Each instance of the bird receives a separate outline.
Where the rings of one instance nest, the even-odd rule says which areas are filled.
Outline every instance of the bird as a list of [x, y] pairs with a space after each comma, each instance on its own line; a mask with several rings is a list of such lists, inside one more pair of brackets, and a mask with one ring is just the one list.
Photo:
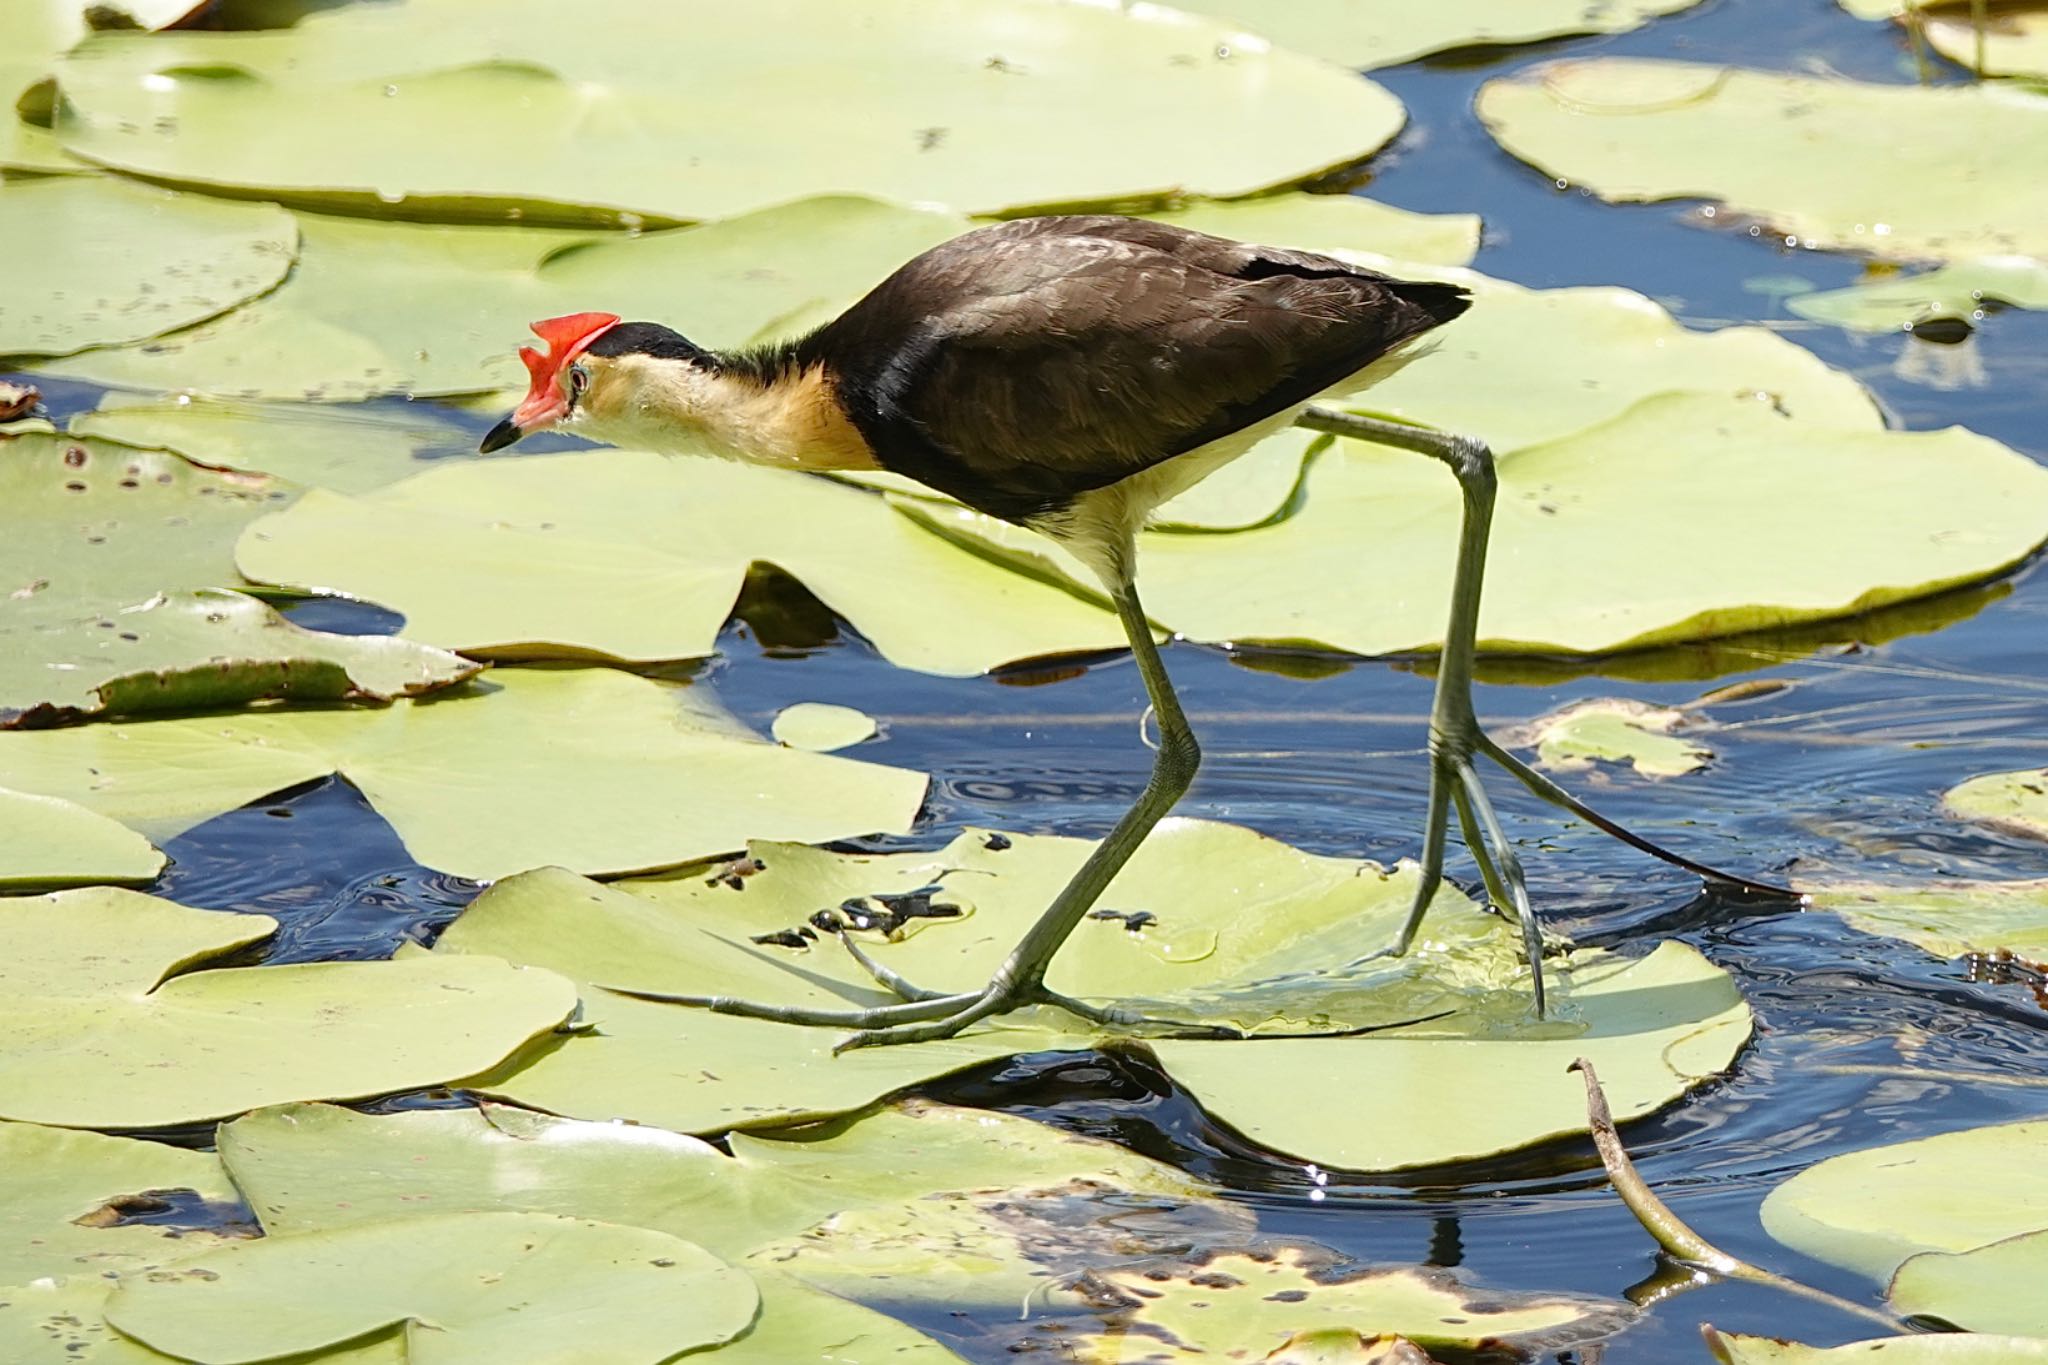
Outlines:
[[1044, 982], [1053, 957], [1122, 866], [1193, 782], [1201, 752], [1168, 676], [1137, 590], [1137, 534], [1158, 506], [1292, 423], [1411, 450], [1448, 463], [1463, 489], [1464, 519], [1432, 714], [1430, 790], [1417, 890], [1400, 935], [1377, 956], [1407, 953], [1440, 882], [1452, 808], [1494, 905], [1520, 922], [1538, 1015], [1544, 1010], [1543, 942], [1521, 868], [1478, 779], [1474, 757], [1489, 758], [1538, 794], [1659, 858], [1754, 895], [1790, 894], [1677, 856], [1598, 815], [1484, 735], [1471, 699], [1477, 618], [1496, 479], [1492, 454], [1481, 440], [1321, 407], [1319, 396], [1355, 393], [1427, 354], [1430, 334], [1470, 308], [1470, 291], [1454, 283], [1406, 280], [1323, 254], [1247, 243], [1136, 217], [1054, 214], [1009, 220], [968, 231], [908, 261], [835, 319], [794, 340], [737, 350], [707, 350], [666, 325], [588, 311], [533, 323], [547, 350], [520, 349], [531, 383], [525, 398], [481, 440], [487, 454], [540, 430], [560, 430], [625, 448], [714, 456], [810, 472], [889, 471], [1061, 543], [1100, 580], [1126, 635], [1160, 732], [1144, 789], [980, 991], [946, 994], [915, 988], [844, 939], [848, 949], [900, 1002], [866, 1009], [811, 1010], [719, 997], [659, 997], [730, 1013], [853, 1030], [840, 1048], [938, 1039], [1025, 1004], [1053, 1004], [1100, 1023], [1132, 1023], [1135, 1016], [1054, 994]]

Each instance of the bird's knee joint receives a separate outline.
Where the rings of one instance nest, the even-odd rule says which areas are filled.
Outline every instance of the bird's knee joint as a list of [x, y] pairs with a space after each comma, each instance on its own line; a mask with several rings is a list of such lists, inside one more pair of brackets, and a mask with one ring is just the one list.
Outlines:
[[1200, 766], [1202, 755], [1199, 743], [1191, 733], [1182, 732], [1163, 736], [1160, 752], [1163, 764], [1172, 776], [1184, 783], [1192, 780]]
[[1497, 481], [1495, 459], [1488, 444], [1477, 437], [1453, 434], [1450, 438], [1450, 459], [1460, 481], [1469, 485], [1492, 487]]

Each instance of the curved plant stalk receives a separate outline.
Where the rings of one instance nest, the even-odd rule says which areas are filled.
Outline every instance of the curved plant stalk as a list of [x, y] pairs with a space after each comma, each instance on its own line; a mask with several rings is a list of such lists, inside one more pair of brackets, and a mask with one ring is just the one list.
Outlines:
[[1901, 1319], [1874, 1307], [1839, 1297], [1745, 1262], [1717, 1248], [1692, 1229], [1653, 1192], [1635, 1168], [1619, 1136], [1605, 1096], [1591, 1062], [1582, 1056], [1567, 1069], [1581, 1073], [1586, 1087], [1588, 1124], [1596, 1147], [1617, 1195], [1669, 1258], [1687, 1268], [1713, 1276], [1756, 1283], [1814, 1301], [1880, 1324], [1893, 1333], [1902, 1334], [1911, 1331]]

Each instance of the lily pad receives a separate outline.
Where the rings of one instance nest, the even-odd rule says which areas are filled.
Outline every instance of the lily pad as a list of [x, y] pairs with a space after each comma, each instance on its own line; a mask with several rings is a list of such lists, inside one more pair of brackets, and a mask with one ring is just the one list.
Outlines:
[[1359, 194], [1294, 192], [1227, 201], [1203, 200], [1140, 215], [1155, 221], [1238, 240], [1330, 253], [1359, 252], [1438, 266], [1465, 266], [1475, 257], [1480, 243], [1481, 219], [1477, 214], [1423, 214], [1386, 205]]
[[[0, 48], [0, 169], [61, 173], [83, 171], [83, 164], [64, 154], [46, 125], [54, 99], [49, 83], [59, 55], [96, 27], [156, 28], [173, 23], [200, 6], [199, 0], [121, 0], [116, 4], [98, 0], [47, 0], [17, 7], [8, 16], [7, 46]], [[33, 110], [41, 123], [31, 124], [23, 116]]]
[[[565, 26], [543, 0], [466, 0], [323, 11], [287, 29], [253, 34], [182, 34], [145, 41], [103, 34], [63, 58], [59, 136], [72, 154], [158, 180], [231, 188], [293, 203], [419, 218], [500, 218], [517, 209], [530, 221], [686, 221], [727, 216], [824, 190], [848, 189], [983, 213], [1194, 194], [1229, 198], [1302, 181], [1369, 156], [1397, 132], [1403, 113], [1391, 95], [1338, 67], [1242, 38], [1234, 28], [1164, 8], [1011, 0], [962, 7], [935, 0], [889, 0], [852, 9], [828, 0], [778, 0], [740, 12], [681, 10], [657, 0], [632, 0], [609, 9], [606, 23]], [[476, 108], [516, 111], [516, 119], [473, 119]], [[745, 136], [736, 136], [731, 111], [746, 108]]]
[[590, 1359], [654, 1365], [679, 1353], [718, 1345], [746, 1331], [760, 1302], [749, 1277], [682, 1238], [650, 1230], [533, 1213], [465, 1213], [391, 1221], [220, 1248], [122, 1283], [105, 1306], [106, 1319], [125, 1333], [173, 1355], [231, 1365], [342, 1345], [372, 1333], [398, 1329], [412, 1365], [495, 1359]]
[[2048, 1339], [1966, 1334], [1935, 1334], [1871, 1339], [1829, 1348], [1820, 1348], [1776, 1338], [1723, 1333], [1708, 1326], [1702, 1329], [1714, 1357], [1724, 1365], [2020, 1365], [2032, 1361], [2048, 1361]]
[[[2037, 7], [2001, 6], [1987, 14], [1982, 34], [1982, 75], [2048, 79], [2048, 13]], [[1928, 14], [1923, 27], [1929, 44], [1946, 58], [1973, 71], [1978, 71], [1979, 33], [1966, 8], [1960, 13], [1948, 12]]]
[[[2048, 527], [2048, 470], [1994, 442], [1960, 429], [1925, 434], [1829, 427], [1782, 418], [1765, 402], [1699, 394], [1668, 394], [1641, 402], [1618, 419], [1547, 444], [1504, 451], [1499, 458], [1500, 490], [1479, 640], [1485, 651], [1538, 654], [1618, 652], [1849, 616], [1998, 575], [2030, 555]], [[1281, 523], [1227, 536], [1146, 535], [1140, 544], [1140, 584], [1152, 618], [1194, 640], [1311, 644], [1369, 655], [1434, 648], [1440, 638], [1458, 534], [1458, 487], [1434, 461], [1342, 440], [1310, 469], [1303, 507]], [[990, 519], [905, 505], [906, 512], [1024, 566], [1081, 581], [1086, 572], [1046, 540]], [[1625, 600], [1602, 585], [1629, 582]]]
[[1501, 741], [1515, 747], [1535, 747], [1540, 765], [1558, 772], [1584, 771], [1599, 761], [1627, 762], [1639, 775], [1654, 778], [1681, 776], [1703, 768], [1713, 759], [1713, 751], [1673, 732], [1688, 723], [1698, 725], [1697, 718], [1678, 708], [1657, 706], [1625, 698], [1597, 698], [1578, 701], [1504, 733]]
[[2048, 1307], [2039, 1290], [2048, 1279], [2048, 1228], [1960, 1252], [1924, 1252], [1905, 1261], [1895, 1273], [1887, 1296], [1895, 1310], [1909, 1316], [1936, 1318], [1968, 1331], [2013, 1335], [2048, 1336]]
[[1688, 8], [1699, 0], [1616, 0], [1587, 5], [1583, 0], [1451, 0], [1447, 3], [1379, 5], [1343, 0], [1193, 0], [1180, 8], [1238, 21], [1274, 42], [1357, 69], [1391, 66], [1442, 51], [1475, 47], [1513, 45], [1584, 34], [1624, 32], [1639, 27], [1654, 17]]
[[774, 718], [771, 731], [777, 741], [789, 747], [817, 752], [828, 752], [852, 746], [875, 736], [878, 728], [874, 718], [855, 708], [817, 702], [800, 702], [784, 708]]
[[2048, 840], [2048, 768], [1987, 774], [1969, 780], [1944, 793], [1943, 806], [1955, 815], [2004, 831]]
[[[101, 1217], [111, 1206], [141, 1194], [188, 1193], [199, 1200], [233, 1202], [240, 1198], [216, 1156], [155, 1143], [24, 1123], [0, 1122], [0, 1265], [0, 1286], [54, 1277], [74, 1277], [99, 1281], [102, 1296], [114, 1275], [188, 1254], [192, 1246], [181, 1228]], [[24, 1355], [9, 1351], [4, 1358], [22, 1361]], [[0, 1291], [0, 1299], [12, 1298], [12, 1291]]]
[[[1687, 198], [1713, 199], [1803, 245], [1863, 251], [1887, 258], [1957, 260], [2005, 253], [2048, 257], [2048, 96], [2003, 84], [1932, 87], [1859, 83], [1839, 78], [1761, 72], [1689, 63], [1616, 57], [1550, 62], [1486, 83], [1477, 100], [1480, 117], [1505, 149], [1560, 180], [1586, 186], [1610, 201], [1632, 202]], [[1912, 129], [1911, 137], [1872, 137], [1873, 129]], [[1939, 192], [1901, 195], [1900, 185], [1940, 187]]]
[[0, 355], [62, 355], [89, 347], [138, 341], [210, 318], [272, 289], [284, 278], [296, 255], [297, 227], [292, 215], [274, 205], [240, 203], [158, 190], [107, 177], [63, 177], [0, 181], [0, 258], [9, 262], [8, 292], [0, 308]]
[[1908, 1258], [1925, 1251], [1961, 1252], [2041, 1229], [2048, 1219], [2048, 1120], [1980, 1127], [1828, 1158], [1771, 1191], [1761, 1208], [1762, 1223], [1774, 1238], [1799, 1251], [1883, 1283]]
[[1862, 932], [1905, 940], [1938, 957], [1951, 958], [1967, 953], [2010, 950], [2028, 957], [2048, 956], [2048, 879], [2001, 881], [1966, 879], [1945, 879], [1902, 884], [1874, 882], [1819, 882], [1805, 888], [1815, 908], [1833, 910]]
[[1933, 270], [1905, 276], [1884, 278], [1843, 289], [1809, 293], [1787, 301], [1789, 309], [1800, 316], [1858, 331], [1895, 331], [1935, 317], [1980, 320], [1987, 304], [2004, 304], [2022, 308], [2048, 308], [2048, 263], [2022, 256], [1993, 256], [1960, 261]]
[[804, 308], [851, 301], [909, 258], [968, 227], [957, 215], [842, 195], [810, 199], [687, 230], [608, 238], [528, 228], [439, 226], [302, 215], [302, 256], [291, 279], [271, 295], [213, 322], [137, 347], [95, 351], [42, 367], [50, 373], [128, 387], [187, 390], [232, 398], [349, 401], [385, 394], [442, 395], [481, 392], [526, 382], [514, 354], [532, 319], [597, 308], [674, 322], [702, 345], [738, 346]]
[[298, 485], [352, 493], [367, 491], [418, 473], [445, 459], [476, 459], [474, 431], [427, 406], [343, 406], [147, 398], [115, 392], [106, 395], [98, 409], [71, 419], [71, 431], [146, 447], [162, 447], [204, 464], [275, 475]]
[[431, 867], [486, 881], [546, 862], [611, 873], [666, 867], [731, 850], [765, 829], [806, 841], [908, 831], [926, 788], [922, 773], [785, 749], [747, 732], [702, 687], [678, 688], [607, 669], [500, 670], [440, 699], [401, 702], [381, 711], [305, 710], [102, 724], [69, 730], [0, 732], [0, 785], [69, 799], [161, 839], [274, 791], [336, 773], [353, 783], [394, 827], [414, 858]]
[[481, 957], [185, 971], [269, 935], [276, 923], [263, 915], [220, 915], [117, 889], [90, 889], [0, 903], [0, 1034], [10, 1041], [0, 1056], [0, 1117], [76, 1127], [144, 1128], [196, 1121], [288, 1099], [350, 1098], [443, 1083], [493, 1064], [562, 1023], [577, 1005], [573, 987], [558, 976]]
[[[0, 892], [108, 883], [140, 885], [150, 882], [161, 872], [167, 860], [146, 839], [116, 822], [68, 801], [0, 789]], [[6, 1282], [5, 1271], [0, 1269], [0, 1282]]]
[[603, 450], [451, 466], [357, 498], [314, 491], [290, 515], [252, 528], [237, 552], [245, 572], [265, 581], [347, 592], [404, 613], [412, 637], [491, 657], [573, 656], [653, 661], [710, 654], [753, 563], [772, 563], [794, 575], [898, 665], [966, 676], [1021, 657], [1119, 646], [1124, 636], [1111, 614], [1069, 591], [1022, 577], [928, 534], [873, 494], [807, 475], [711, 460]]
[[[0, 1287], [0, 1358], [27, 1365], [175, 1365], [175, 1359], [136, 1343], [108, 1326], [100, 1312], [113, 1287], [113, 1281], [73, 1276], [67, 1279], [43, 1278], [24, 1284]], [[347, 1365], [372, 1365], [372, 1359], [349, 1360]], [[342, 1361], [323, 1358], [320, 1365], [342, 1365]], [[402, 1359], [389, 1358], [389, 1365], [404, 1365]]]

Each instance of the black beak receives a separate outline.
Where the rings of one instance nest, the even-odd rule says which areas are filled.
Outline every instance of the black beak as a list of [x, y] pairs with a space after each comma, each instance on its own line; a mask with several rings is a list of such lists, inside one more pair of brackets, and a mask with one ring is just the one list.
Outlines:
[[483, 438], [479, 447], [481, 453], [492, 453], [513, 445], [522, 438], [526, 432], [508, 416], [493, 427]]

